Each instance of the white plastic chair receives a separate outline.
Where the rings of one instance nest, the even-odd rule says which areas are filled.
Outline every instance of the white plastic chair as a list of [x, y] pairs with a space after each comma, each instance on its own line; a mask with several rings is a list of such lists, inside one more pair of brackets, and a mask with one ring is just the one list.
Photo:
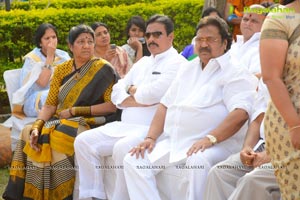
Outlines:
[[[10, 118], [5, 121], [2, 125], [11, 128], [11, 140], [12, 150], [14, 150], [18, 139], [19, 139], [19, 135], [21, 131], [24, 127], [26, 125], [34, 122], [36, 118], [28, 117], [26, 117], [23, 119], [16, 118], [15, 116], [11, 116]], [[14, 69], [10, 70], [6, 70], [3, 75], [4, 81], [5, 81], [6, 89], [8, 95], [11, 111], [12, 109], [12, 95], [19, 87], [19, 81], [21, 73], [21, 69]]]
[[21, 69], [13, 69], [11, 70], [6, 70], [3, 74], [4, 79], [7, 92], [10, 104], [10, 108], [12, 108], [12, 95], [19, 87], [19, 78], [21, 74]]

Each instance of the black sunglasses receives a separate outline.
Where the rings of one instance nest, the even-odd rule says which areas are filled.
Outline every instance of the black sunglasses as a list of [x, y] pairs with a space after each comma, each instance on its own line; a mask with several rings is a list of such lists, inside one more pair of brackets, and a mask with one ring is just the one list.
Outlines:
[[148, 39], [152, 36], [151, 35], [155, 38], [157, 39], [158, 38], [163, 34], [161, 31], [157, 31], [153, 32], [146, 32], [145, 35], [146, 39]]

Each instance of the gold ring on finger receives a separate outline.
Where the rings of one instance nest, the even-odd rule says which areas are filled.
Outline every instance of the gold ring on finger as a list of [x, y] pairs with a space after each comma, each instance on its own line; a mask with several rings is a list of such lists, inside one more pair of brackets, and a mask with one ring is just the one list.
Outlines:
[[144, 150], [146, 148], [144, 147], [140, 147], [141, 150]]

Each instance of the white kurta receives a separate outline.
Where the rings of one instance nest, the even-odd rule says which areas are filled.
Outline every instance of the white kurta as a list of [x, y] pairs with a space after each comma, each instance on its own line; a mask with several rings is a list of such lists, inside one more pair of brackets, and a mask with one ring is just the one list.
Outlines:
[[[121, 122], [113, 122], [100, 128], [104, 134], [114, 137], [119, 137], [128, 135], [131, 131], [132, 125], [130, 125], [130, 130], [126, 131], [125, 127], [120, 129], [123, 125], [132, 124], [143, 125], [149, 126], [155, 113], [158, 104], [175, 77], [180, 66], [184, 62], [188, 62], [173, 48], [170, 49], [154, 57], [152, 55], [143, 57], [137, 62], [123, 79], [119, 80], [117, 84], [113, 86], [112, 101], [115, 105], [122, 110]], [[134, 98], [139, 103], [154, 106], [142, 107], [131, 107], [123, 108], [119, 105], [129, 96], [125, 88], [130, 85], [135, 85], [137, 88]], [[140, 126], [136, 127], [139, 129]]]
[[229, 51], [232, 58], [232, 62], [237, 65], [240, 65], [247, 69], [252, 73], [254, 74], [261, 73], [261, 67], [259, 53], [259, 43], [260, 33], [256, 33], [247, 41], [245, 43], [242, 35], [237, 35], [237, 39], [236, 43], [233, 43]]
[[[271, 163], [266, 163], [261, 166], [256, 168], [244, 166], [240, 158], [240, 152], [230, 156], [230, 157], [214, 166], [210, 171], [207, 181], [207, 186], [204, 194], [204, 199], [208, 200], [213, 199], [226, 199], [230, 200], [249, 199], [265, 199], [263, 200], [279, 199], [280, 193], [278, 184], [276, 183], [276, 179], [274, 174], [274, 170]], [[260, 114], [265, 112], [267, 108], [267, 105], [270, 99], [269, 93], [266, 86], [261, 79], [259, 83], [257, 95], [252, 110], [251, 122], [257, 118]], [[262, 122], [260, 126], [260, 136], [261, 138], [253, 149], [254, 151], [258, 150], [256, 148], [264, 142], [264, 136], [263, 131], [264, 123]]]
[[[42, 71], [42, 67], [45, 65], [46, 57], [42, 54], [41, 49], [36, 47], [30, 52], [24, 56], [24, 63], [20, 77], [19, 88], [13, 95], [12, 102], [15, 105], [24, 105], [23, 109], [24, 113], [27, 117], [36, 117], [40, 108], [43, 106], [46, 100], [49, 90], [49, 85], [50, 81], [45, 87], [41, 87], [35, 83]], [[55, 59], [53, 63], [53, 67], [70, 59], [68, 53], [60, 49], [56, 49], [55, 54]]]
[[[160, 199], [155, 182], [155, 175], [165, 168], [182, 164], [191, 169], [187, 169], [188, 189], [186, 198], [190, 200], [197, 199], [201, 200], [206, 183], [207, 174], [211, 167], [217, 163], [225, 159], [230, 155], [239, 151], [241, 148], [247, 127], [247, 123], [236, 133], [229, 138], [209, 148], [202, 152], [198, 152], [187, 158], [186, 154], [189, 148], [198, 140], [204, 137], [213, 129], [220, 125], [230, 112], [237, 108], [245, 110], [250, 115], [256, 92], [257, 82], [257, 78], [247, 70], [239, 66], [233, 65], [230, 61], [230, 55], [228, 53], [214, 59], [211, 59], [204, 69], [201, 67], [199, 57], [182, 66], [177, 76], [161, 101], [167, 108], [163, 134], [167, 138], [157, 142], [153, 150], [150, 154], [146, 151], [144, 159], [137, 159], [128, 153], [124, 160], [124, 170], [129, 193], [131, 199], [145, 199], [145, 194], [151, 194], [151, 198], [156, 200]], [[148, 166], [149, 170], [143, 169], [139, 169], [139, 166]], [[151, 166], [164, 166], [159, 169]], [[176, 170], [180, 173], [182, 170]]]
[[[188, 61], [177, 52], [173, 47], [156, 56], [143, 57], [137, 62], [133, 66], [127, 74], [114, 85], [111, 98], [113, 103], [122, 110], [122, 116], [121, 121], [112, 122], [100, 127], [89, 130], [82, 133], [76, 137], [74, 147], [79, 169], [79, 177], [80, 181], [79, 190], [79, 198], [96, 197], [102, 199], [129, 199], [126, 194], [127, 192], [124, 175], [122, 170], [115, 170], [117, 177], [113, 197], [106, 196], [103, 180], [104, 171], [98, 169], [104, 165], [103, 158], [107, 156], [114, 155], [114, 161], [116, 166], [121, 166], [125, 155], [132, 147], [132, 145], [136, 145], [136, 141], [126, 142], [125, 147], [116, 148], [117, 142], [120, 143], [128, 137], [135, 135], [144, 138], [146, 134], [155, 112], [158, 104], [170, 85], [174, 79], [181, 64]], [[119, 106], [129, 95], [126, 91], [126, 87], [134, 84], [137, 88], [134, 98], [140, 104], [154, 105], [145, 107], [131, 107], [123, 108]], [[75, 192], [79, 189], [76, 183]], [[100, 166], [97, 170], [96, 166]]]
[[133, 64], [136, 58], [136, 50], [134, 50], [129, 44], [125, 44], [123, 45], [122, 46], [122, 47], [127, 53], [130, 59], [131, 65]]
[[[186, 153], [193, 143], [202, 138], [215, 128], [225, 119], [229, 112], [237, 108], [243, 109], [250, 114], [256, 91], [257, 79], [250, 73], [244, 69], [233, 65], [229, 62], [230, 58], [229, 53], [215, 59], [211, 59], [205, 68], [201, 69], [199, 57], [183, 66], [179, 72], [177, 77], [161, 101], [168, 109], [165, 121], [164, 134], [169, 135], [168, 144], [161, 145], [157, 144], [157, 146], [149, 156], [152, 162], [170, 151], [170, 162], [175, 162], [186, 158]], [[238, 151], [241, 147], [244, 136], [245, 129], [241, 129], [234, 135], [225, 141], [217, 144], [232, 151]]]
[[[257, 96], [255, 100], [254, 104], [252, 108], [251, 119], [250, 117], [251, 122], [257, 118], [260, 114], [265, 112], [267, 108], [267, 106], [270, 100], [270, 96], [266, 85], [264, 84], [262, 79], [260, 79], [258, 87]], [[260, 128], [260, 136], [263, 140], [265, 139], [264, 134], [264, 128], [263, 123], [262, 121]]]

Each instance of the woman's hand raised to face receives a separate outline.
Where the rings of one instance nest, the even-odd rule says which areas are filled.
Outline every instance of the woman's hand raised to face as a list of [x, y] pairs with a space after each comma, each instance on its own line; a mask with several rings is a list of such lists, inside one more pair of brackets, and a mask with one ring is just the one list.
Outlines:
[[50, 57], [54, 59], [55, 55], [55, 53], [57, 46], [57, 40], [51, 39], [53, 40], [48, 41], [50, 42], [48, 43], [46, 48], [47, 48], [46, 52], [47, 51], [46, 55], [47, 53], [47, 57]]
[[130, 37], [128, 41], [128, 44], [135, 50], [141, 49], [142, 48], [142, 44], [139, 40], [139, 38], [135, 37]]

